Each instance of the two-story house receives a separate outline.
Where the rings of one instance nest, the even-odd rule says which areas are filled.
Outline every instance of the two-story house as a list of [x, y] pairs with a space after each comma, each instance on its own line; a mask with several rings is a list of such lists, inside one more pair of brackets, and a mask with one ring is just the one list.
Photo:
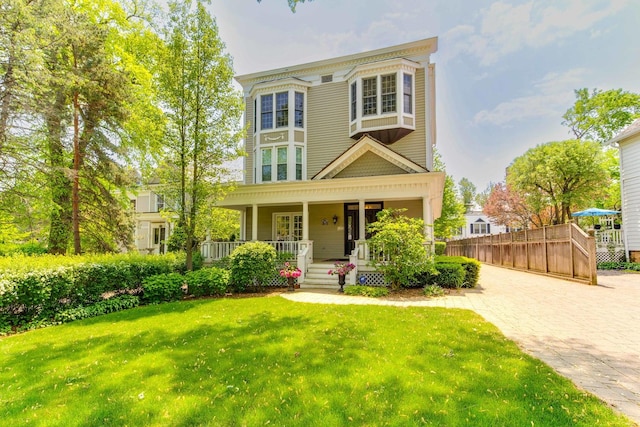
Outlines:
[[163, 211], [165, 207], [165, 201], [163, 196], [153, 191], [153, 185], [147, 188], [141, 188], [134, 194], [130, 192], [129, 197], [135, 220], [134, 240], [136, 249], [141, 253], [146, 254], [162, 254], [166, 253], [166, 242], [171, 234], [174, 225]]
[[[243, 88], [246, 105], [245, 119], [248, 126], [244, 183], [228, 194], [218, 205], [241, 211], [241, 241], [270, 241], [278, 250], [298, 253], [298, 262], [306, 273], [310, 264], [349, 258], [364, 267], [368, 258], [366, 227], [382, 208], [407, 208], [407, 215], [424, 219], [430, 225], [440, 215], [444, 180], [443, 172], [433, 172], [433, 149], [436, 138], [435, 107], [435, 67], [429, 58], [437, 49], [437, 37], [395, 46], [326, 60], [244, 75], [235, 77]], [[239, 242], [227, 244], [208, 242], [202, 247], [205, 258], [214, 259], [229, 253]], [[432, 227], [426, 227], [427, 236], [432, 236]], [[320, 269], [327, 277], [325, 266]]]

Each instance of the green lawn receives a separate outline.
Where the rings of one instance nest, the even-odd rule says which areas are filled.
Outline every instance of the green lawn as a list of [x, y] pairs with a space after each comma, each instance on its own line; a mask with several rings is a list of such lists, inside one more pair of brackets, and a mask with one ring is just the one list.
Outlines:
[[165, 426], [208, 425], [298, 425], [321, 426], [345, 425], [524, 426], [631, 426], [632, 422], [613, 413], [604, 403], [573, 386], [541, 362], [524, 354], [495, 328], [470, 311], [433, 308], [405, 308], [370, 306], [331, 306], [295, 303], [278, 297], [223, 300], [204, 300], [149, 306], [0, 339], [0, 425], [27, 425], [160, 425]]

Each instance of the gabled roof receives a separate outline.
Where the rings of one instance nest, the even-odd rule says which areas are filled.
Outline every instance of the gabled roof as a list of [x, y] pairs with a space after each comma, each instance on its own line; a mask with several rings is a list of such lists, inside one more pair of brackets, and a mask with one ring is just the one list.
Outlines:
[[628, 126], [612, 139], [607, 144], [612, 144], [616, 143], [640, 133], [640, 118], [638, 118]]
[[375, 154], [408, 173], [423, 173], [428, 172], [428, 170], [414, 162], [392, 150], [366, 133], [353, 145], [325, 167], [312, 178], [314, 180], [325, 179], [329, 179], [334, 177], [365, 154], [370, 152]]

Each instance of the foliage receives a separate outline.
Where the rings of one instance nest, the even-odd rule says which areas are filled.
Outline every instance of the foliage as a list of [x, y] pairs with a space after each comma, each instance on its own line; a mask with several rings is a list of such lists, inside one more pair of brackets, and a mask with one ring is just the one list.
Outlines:
[[175, 301], [180, 300], [183, 296], [182, 286], [185, 282], [185, 277], [178, 273], [169, 273], [167, 274], [161, 274], [145, 278], [142, 283], [143, 293], [142, 299], [145, 303], [150, 304]]
[[446, 242], [435, 242], [435, 255], [444, 255], [444, 254], [446, 250]]
[[12, 427], [27, 424], [160, 426], [213, 425], [289, 425], [312, 426], [365, 425], [504, 426], [633, 426], [632, 422], [590, 393], [579, 389], [544, 363], [524, 353], [495, 327], [471, 311], [440, 308], [305, 304], [296, 303], [280, 298], [252, 298], [248, 299], [194, 300], [141, 307], [110, 314], [100, 319], [84, 320], [2, 340], [0, 355], [0, 390], [3, 424]]
[[424, 295], [428, 297], [437, 297], [444, 296], [445, 294], [445, 290], [441, 287], [437, 285], [428, 285], [424, 287]]
[[38, 320], [46, 320], [54, 317], [56, 313], [79, 306], [86, 306], [103, 300], [106, 295], [112, 293], [134, 292], [139, 288], [146, 277], [163, 273], [167, 273], [184, 269], [184, 255], [146, 256], [134, 254], [121, 254], [119, 255], [99, 255], [67, 257], [49, 255], [36, 257], [21, 255], [0, 258], [0, 324], [19, 326]]
[[289, 277], [296, 278], [300, 277], [301, 273], [301, 271], [297, 266], [293, 265], [288, 262], [285, 262], [282, 269], [280, 269], [279, 273], [281, 277], [284, 277], [288, 278]]
[[136, 307], [139, 305], [140, 301], [139, 297], [132, 295], [122, 295], [103, 300], [90, 305], [66, 309], [55, 314], [53, 320], [56, 323], [67, 323], [73, 321], [94, 317], [114, 312]]
[[462, 199], [462, 203], [463, 203], [465, 207], [473, 205], [476, 199], [476, 186], [468, 179], [463, 177], [458, 183], [459, 189], [459, 193]]
[[190, 1], [185, 2], [171, 1], [169, 5], [169, 21], [163, 31], [165, 47], [162, 51], [161, 67], [159, 77], [163, 109], [166, 113], [167, 121], [165, 140], [165, 153], [159, 173], [164, 186], [164, 197], [174, 202], [179, 224], [184, 230], [187, 268], [192, 270], [192, 256], [197, 250], [197, 238], [200, 213], [208, 210], [224, 192], [220, 182], [228, 177], [224, 164], [240, 155], [239, 142], [242, 136], [239, 124], [243, 108], [242, 97], [233, 86], [233, 71], [231, 57], [224, 52], [224, 45], [219, 37], [217, 25], [201, 1], [197, 1], [194, 8]]
[[[455, 182], [451, 176], [446, 174], [443, 193], [441, 216], [435, 220], [433, 225], [434, 235], [436, 239], [448, 239], [457, 234], [459, 228], [465, 226], [465, 206], [460, 200], [456, 192]], [[445, 166], [438, 152], [434, 152], [434, 169], [437, 171], [445, 171]]]
[[596, 141], [603, 144], [610, 140], [620, 131], [640, 116], [640, 95], [619, 89], [605, 90], [593, 89], [591, 94], [587, 88], [575, 89], [576, 100], [573, 106], [567, 110], [563, 117], [563, 124], [569, 127], [577, 139]]
[[597, 264], [597, 269], [602, 270], [617, 270], [636, 271], [640, 271], [640, 263], [626, 262], [602, 262]]
[[209, 296], [221, 296], [225, 294], [229, 285], [229, 271], [222, 269], [213, 267], [211, 268], [206, 268], [196, 271], [190, 271], [185, 276], [185, 280], [188, 289], [188, 293], [196, 297]]
[[392, 289], [397, 289], [402, 286], [409, 286], [416, 276], [428, 271], [432, 268], [432, 260], [423, 245], [425, 240], [425, 226], [422, 219], [410, 218], [401, 214], [407, 209], [384, 209], [377, 214], [377, 221], [367, 226], [367, 231], [372, 234], [369, 244], [373, 253], [384, 253], [383, 259], [374, 259], [371, 263], [377, 270], [383, 273], [386, 282], [391, 284]]
[[528, 205], [524, 197], [512, 189], [510, 185], [501, 182], [494, 185], [491, 189], [482, 211], [496, 224], [514, 228], [520, 228], [527, 229], [531, 223], [538, 227], [542, 227], [545, 223], [541, 212]]
[[443, 263], [448, 264], [456, 263], [463, 266], [465, 273], [463, 287], [468, 288], [473, 288], [478, 285], [481, 263], [475, 259], [462, 256], [437, 256], [435, 259], [436, 266]]
[[[288, 4], [292, 12], [295, 13], [297, 4], [299, 3], [303, 3], [306, 1], [312, 2], [311, 1], [313, 0], [287, 0], [288, 2]], [[257, 0], [258, 4], [259, 3], [263, 0]]]
[[352, 263], [339, 262], [335, 262], [334, 264], [334, 268], [329, 270], [328, 273], [330, 275], [345, 275], [349, 273], [351, 271], [357, 267]]
[[509, 167], [507, 175], [507, 185], [517, 192], [524, 198], [527, 205], [541, 205], [550, 207], [550, 219], [543, 225], [561, 224], [565, 223], [571, 219], [571, 211], [575, 208], [582, 207], [584, 203], [599, 195], [608, 182], [608, 177], [604, 166], [605, 158], [599, 144], [595, 142], [575, 140], [567, 140], [539, 145], [529, 150], [523, 155], [515, 159]]
[[230, 284], [234, 291], [240, 292], [251, 286], [255, 286], [262, 287], [277, 274], [276, 267], [276, 251], [272, 246], [264, 242], [249, 242], [236, 248], [231, 255], [231, 267]]
[[464, 285], [465, 273], [464, 267], [460, 264], [454, 263], [436, 263], [435, 268], [438, 274], [430, 274], [426, 276], [426, 284], [431, 285], [435, 284], [443, 288], [458, 289]]
[[389, 289], [385, 287], [377, 286], [348, 285], [344, 289], [344, 294], [352, 296], [363, 296], [375, 298], [387, 296], [389, 295]]

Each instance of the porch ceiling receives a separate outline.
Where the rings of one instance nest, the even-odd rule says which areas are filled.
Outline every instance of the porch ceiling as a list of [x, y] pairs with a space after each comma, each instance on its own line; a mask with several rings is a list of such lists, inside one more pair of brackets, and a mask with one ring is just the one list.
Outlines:
[[445, 175], [442, 171], [421, 173], [319, 180], [287, 182], [268, 184], [252, 184], [238, 186], [217, 204], [221, 207], [239, 209], [253, 205], [296, 204], [304, 202], [341, 202], [349, 200], [371, 199], [397, 200], [423, 198], [430, 200], [434, 216], [439, 218]]

